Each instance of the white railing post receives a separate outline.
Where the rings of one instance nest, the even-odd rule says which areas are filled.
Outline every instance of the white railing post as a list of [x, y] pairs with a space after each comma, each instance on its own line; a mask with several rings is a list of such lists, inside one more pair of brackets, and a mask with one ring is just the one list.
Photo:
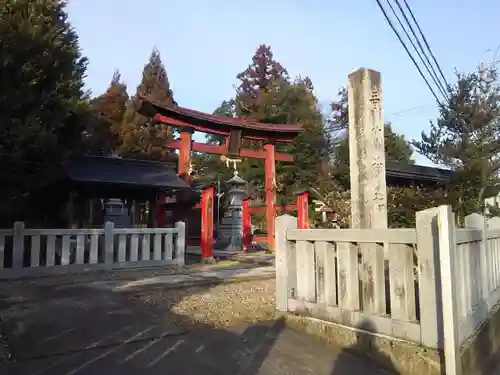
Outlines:
[[418, 281], [420, 322], [421, 326], [421, 342], [423, 346], [442, 349], [443, 347], [442, 314], [442, 295], [440, 291], [439, 243], [438, 224], [437, 220], [438, 208], [431, 208], [416, 213], [417, 254], [418, 256]]
[[456, 253], [457, 248], [455, 238], [456, 232], [454, 216], [450, 205], [443, 205], [438, 207], [439, 248], [439, 257], [441, 280], [443, 319], [444, 353], [445, 359], [445, 373], [448, 375], [462, 375], [461, 368], [459, 326], [456, 284], [455, 280], [458, 276], [455, 269]]
[[181, 221], [177, 222], [176, 221], [175, 227], [177, 228], [176, 245], [175, 249], [176, 253], [177, 264], [182, 267], [185, 263], [185, 252], [186, 248], [185, 233], [185, 223]]
[[486, 312], [485, 319], [486, 318], [490, 308], [488, 305], [488, 299], [490, 290], [489, 285], [489, 275], [490, 263], [488, 253], [488, 240], [486, 230], [486, 222], [485, 217], [479, 214], [476, 213], [469, 215], [465, 218], [465, 223], [466, 227], [480, 229], [482, 232], [482, 239], [480, 245], [480, 255], [479, 253], [480, 261], [480, 269], [481, 301], [486, 309], [485, 314]]
[[290, 255], [290, 245], [287, 239], [287, 230], [297, 228], [297, 218], [288, 215], [277, 216], [275, 223], [276, 242], [275, 243], [276, 248], [275, 253], [276, 281], [276, 307], [278, 311], [286, 312], [288, 309], [289, 287], [289, 273], [297, 272], [295, 268], [291, 269]]
[[113, 265], [114, 259], [114, 223], [112, 222], [107, 222], [105, 223], [104, 234], [104, 253], [105, 263], [106, 265], [111, 267]]
[[[488, 296], [489, 306], [490, 304], [490, 310], [494, 305], [498, 303], [498, 299], [494, 297], [498, 288], [499, 267], [499, 263], [497, 254], [500, 238], [494, 237], [487, 243], [491, 246], [487, 246], [486, 248], [488, 259], [488, 267], [489, 271], [488, 276], [488, 287], [490, 291], [495, 292]], [[500, 217], [492, 217], [487, 220], [485, 224], [486, 226], [486, 233], [490, 230], [500, 229]]]
[[14, 222], [13, 243], [13, 248], [12, 269], [19, 269], [23, 268], [24, 252], [24, 222]]

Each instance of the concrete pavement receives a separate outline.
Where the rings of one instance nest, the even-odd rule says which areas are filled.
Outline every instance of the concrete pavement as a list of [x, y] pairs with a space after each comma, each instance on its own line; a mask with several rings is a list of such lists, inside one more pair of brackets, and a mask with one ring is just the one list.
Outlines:
[[[0, 286], [0, 314], [12, 352], [16, 362], [6, 362], [0, 365], [0, 375], [66, 375], [87, 374], [126, 375], [131, 374], [157, 375], [177, 374], [258, 375], [284, 374], [297, 375], [309, 374], [322, 375], [386, 374], [365, 360], [352, 356], [343, 350], [327, 346], [313, 338], [285, 327], [282, 321], [272, 321], [230, 329], [216, 329], [205, 325], [187, 326], [178, 326], [179, 317], [170, 311], [161, 311], [152, 309], [126, 298], [123, 291], [118, 292], [119, 288], [131, 288], [129, 292], [146, 294], [148, 288], [172, 285], [179, 274], [154, 278], [132, 281], [122, 281], [117, 284], [94, 282], [90, 283], [40, 286], [18, 283], [11, 287]], [[243, 277], [244, 273], [232, 272], [232, 276]], [[223, 282], [224, 278], [220, 273], [209, 277], [219, 277]]]

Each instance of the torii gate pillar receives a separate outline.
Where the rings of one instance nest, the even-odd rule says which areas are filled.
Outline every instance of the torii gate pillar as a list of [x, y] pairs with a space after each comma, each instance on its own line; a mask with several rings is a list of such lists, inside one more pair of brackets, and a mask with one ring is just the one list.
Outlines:
[[[179, 150], [179, 175], [189, 178], [190, 160], [191, 152], [211, 153], [232, 156], [240, 158], [250, 158], [265, 159], [266, 216], [268, 236], [268, 245], [270, 250], [274, 250], [275, 235], [276, 199], [276, 169], [275, 164], [276, 160], [288, 162], [293, 162], [293, 156], [275, 152], [275, 142], [293, 142], [296, 136], [304, 130], [301, 126], [292, 124], [274, 124], [260, 123], [246, 119], [210, 115], [178, 106], [168, 107], [142, 97], [139, 113], [151, 118], [155, 121], [173, 127], [179, 128], [180, 134], [180, 140], [168, 140], [164, 147]], [[220, 135], [226, 138], [226, 145], [214, 145], [198, 143], [192, 140], [192, 135], [194, 131]], [[242, 139], [265, 142], [264, 150], [256, 150], [242, 147]]]

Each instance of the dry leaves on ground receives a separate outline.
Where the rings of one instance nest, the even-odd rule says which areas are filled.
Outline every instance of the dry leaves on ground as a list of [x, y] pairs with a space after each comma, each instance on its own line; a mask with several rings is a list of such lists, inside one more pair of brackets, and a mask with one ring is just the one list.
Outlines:
[[153, 313], [163, 319], [177, 320], [177, 325], [186, 325], [201, 324], [216, 327], [225, 327], [249, 324], [272, 319], [276, 316], [275, 297], [275, 279], [262, 280], [228, 283], [209, 287], [199, 286], [170, 290], [154, 290], [142, 293], [129, 295], [129, 298], [146, 305], [151, 309]]

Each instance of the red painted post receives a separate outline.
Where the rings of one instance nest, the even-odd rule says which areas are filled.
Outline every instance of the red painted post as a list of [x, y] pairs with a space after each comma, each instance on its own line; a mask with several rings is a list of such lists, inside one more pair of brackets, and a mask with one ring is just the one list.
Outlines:
[[266, 203], [266, 213], [267, 239], [269, 250], [274, 251], [275, 247], [275, 229], [276, 207], [276, 185], [275, 152], [275, 145], [268, 143], [264, 147], [266, 153], [265, 166], [265, 181]]
[[244, 251], [248, 251], [251, 249], [252, 241], [252, 229], [251, 218], [250, 207], [251, 199], [246, 199], [242, 201], [242, 226], [243, 234], [242, 238], [243, 242], [243, 247]]
[[188, 176], [189, 174], [190, 159], [192, 146], [192, 134], [193, 130], [190, 128], [180, 128], [180, 143], [178, 159], [178, 172], [179, 176]]
[[[189, 171], [190, 159], [192, 147], [192, 136], [193, 130], [190, 128], [180, 128], [180, 142], [178, 162], [178, 175], [182, 178], [187, 182], [189, 177]], [[163, 203], [165, 202], [166, 196], [160, 195], [158, 198], [156, 205], [156, 227], [161, 228], [165, 226]]]
[[159, 228], [164, 228], [165, 226], [165, 213], [164, 208], [165, 196], [161, 195], [157, 198], [156, 207], [156, 227]]
[[308, 192], [306, 191], [302, 191], [304, 192], [299, 193], [297, 197], [297, 220], [298, 218], [297, 227], [300, 229], [305, 229], [309, 228], [308, 204]]
[[209, 259], [213, 257], [213, 210], [214, 195], [215, 189], [213, 185], [209, 185], [202, 189], [201, 208], [201, 256], [202, 260]]

